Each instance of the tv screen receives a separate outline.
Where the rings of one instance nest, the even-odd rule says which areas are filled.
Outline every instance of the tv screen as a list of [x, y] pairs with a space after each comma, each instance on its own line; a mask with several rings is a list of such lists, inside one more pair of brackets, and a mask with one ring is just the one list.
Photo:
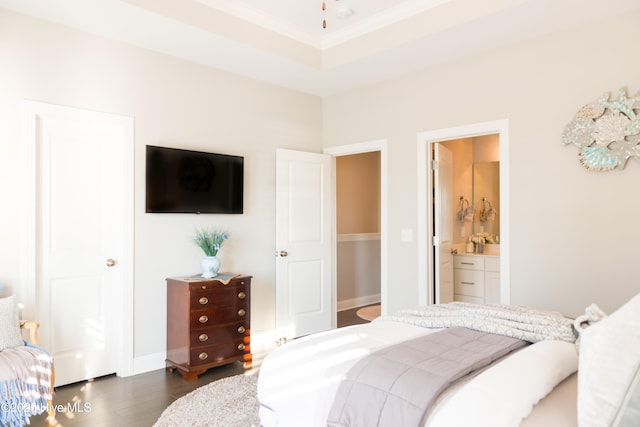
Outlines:
[[146, 145], [146, 213], [198, 213], [243, 214], [243, 157]]

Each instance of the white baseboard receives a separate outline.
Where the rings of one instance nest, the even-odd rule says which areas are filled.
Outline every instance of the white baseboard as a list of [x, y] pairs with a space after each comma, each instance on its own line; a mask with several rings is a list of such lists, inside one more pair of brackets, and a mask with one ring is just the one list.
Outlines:
[[165, 361], [166, 357], [166, 352], [161, 352], [153, 354], [139, 357], [135, 357], [133, 363], [133, 370], [132, 375], [135, 375], [155, 370], [162, 369], [166, 367]]
[[[273, 330], [272, 331], [256, 332], [251, 334], [251, 351], [254, 358], [262, 358], [271, 351], [277, 347]], [[165, 369], [166, 351], [153, 354], [134, 358], [133, 365], [133, 371], [130, 375], [135, 375], [159, 369]], [[119, 375], [123, 377], [128, 375]]]
[[271, 330], [267, 331], [251, 332], [251, 350], [254, 360], [263, 358], [278, 346], [276, 342], [275, 334], [275, 330]]
[[357, 307], [378, 303], [380, 303], [381, 299], [381, 294], [377, 294], [369, 295], [346, 300], [338, 301], [337, 304], [337, 311], [341, 311], [351, 309]]

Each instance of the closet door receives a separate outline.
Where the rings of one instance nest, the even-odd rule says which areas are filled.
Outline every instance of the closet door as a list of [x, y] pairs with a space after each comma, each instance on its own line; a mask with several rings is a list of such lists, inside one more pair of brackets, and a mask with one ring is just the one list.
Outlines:
[[37, 160], [34, 168], [36, 192], [35, 207], [35, 272], [34, 299], [37, 304], [36, 320], [41, 324], [40, 343], [51, 352], [56, 364], [56, 386], [63, 385], [117, 372], [127, 353], [123, 323], [129, 311], [124, 308], [132, 304], [131, 295], [125, 296], [125, 289], [131, 289], [131, 241], [132, 177], [129, 167], [132, 155], [132, 119], [59, 106], [35, 103], [31, 107], [34, 155]]

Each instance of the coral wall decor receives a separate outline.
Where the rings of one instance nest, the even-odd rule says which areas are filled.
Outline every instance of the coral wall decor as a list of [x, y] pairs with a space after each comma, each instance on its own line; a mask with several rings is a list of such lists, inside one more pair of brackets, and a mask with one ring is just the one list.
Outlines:
[[578, 155], [581, 164], [590, 171], [608, 171], [618, 168], [623, 170], [628, 159], [633, 158], [640, 161], [640, 118], [635, 110], [640, 110], [640, 92], [630, 99], [627, 95], [626, 88], [621, 88], [618, 92], [616, 99], [610, 100], [610, 93], [605, 93], [595, 100], [581, 108], [566, 126], [562, 135], [562, 143], [566, 145], [573, 144], [581, 150]]

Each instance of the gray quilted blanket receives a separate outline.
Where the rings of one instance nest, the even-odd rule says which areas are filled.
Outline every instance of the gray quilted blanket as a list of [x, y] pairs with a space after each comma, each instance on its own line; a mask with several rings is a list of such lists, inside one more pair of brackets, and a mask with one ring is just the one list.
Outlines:
[[545, 340], [560, 340], [570, 342], [576, 342], [576, 335], [573, 326], [573, 320], [556, 312], [529, 308], [521, 306], [493, 305], [487, 305], [457, 302], [446, 304], [425, 306], [402, 310], [392, 315], [383, 317], [383, 319], [406, 323], [429, 328], [442, 328], [458, 326], [480, 331], [502, 335], [533, 342]]
[[329, 427], [404, 427], [423, 426], [429, 409], [438, 395], [452, 383], [475, 370], [483, 368], [514, 350], [527, 345], [526, 341], [462, 328], [450, 328], [387, 347], [364, 357], [351, 368], [338, 388], [327, 422]]

